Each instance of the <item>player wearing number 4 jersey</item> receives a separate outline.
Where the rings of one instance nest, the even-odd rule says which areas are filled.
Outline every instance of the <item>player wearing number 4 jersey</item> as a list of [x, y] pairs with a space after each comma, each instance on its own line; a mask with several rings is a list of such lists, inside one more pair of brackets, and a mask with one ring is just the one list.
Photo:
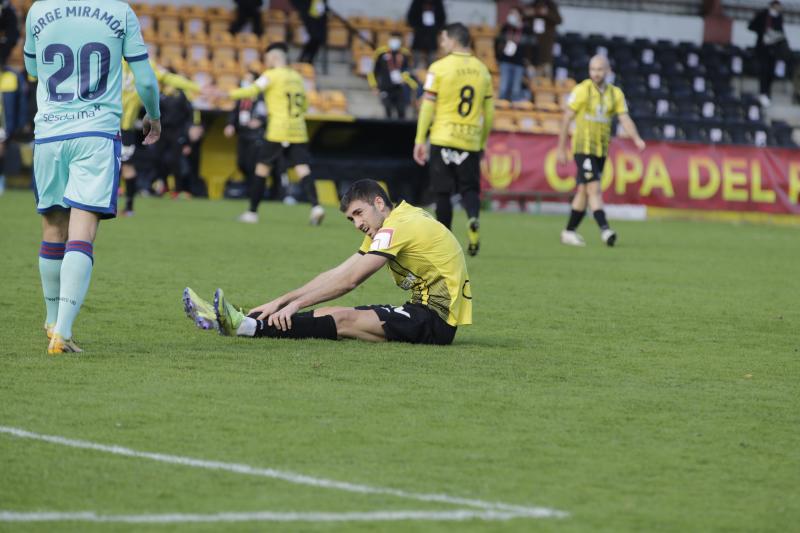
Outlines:
[[449, 228], [452, 222], [451, 194], [458, 192], [468, 216], [468, 253], [475, 256], [479, 250], [480, 162], [481, 151], [485, 148], [494, 115], [491, 76], [486, 66], [470, 53], [470, 35], [464, 24], [454, 23], [445, 27], [440, 38], [441, 48], [449, 54], [431, 65], [424, 87], [425, 95], [420, 111], [413, 155], [417, 164], [424, 165], [429, 155], [425, 142], [430, 127], [430, 155], [429, 168], [431, 185], [436, 197], [436, 218]]
[[120, 167], [120, 137], [122, 59], [128, 60], [135, 77], [137, 89], [147, 112], [144, 122], [146, 145], [156, 142], [160, 135], [158, 84], [150, 65], [137, 18], [127, 3], [114, 0], [52, 0], [33, 3], [27, 15], [24, 53], [26, 69], [32, 77], [38, 78], [34, 160], [35, 192], [38, 212], [43, 215], [43, 240], [40, 250], [39, 266], [47, 313], [45, 328], [50, 338], [48, 353], [81, 352], [72, 339], [72, 326], [87, 292], [93, 266], [93, 244], [100, 218], [114, 218]]
[[570, 124], [575, 118], [576, 128], [573, 138], [573, 149], [577, 170], [577, 191], [571, 203], [571, 212], [566, 229], [561, 232], [561, 243], [573, 246], [584, 246], [585, 242], [576, 230], [584, 216], [588, 204], [601, 231], [601, 239], [607, 246], [614, 246], [618, 235], [609, 227], [603, 207], [601, 181], [610, 139], [612, 118], [616, 116], [639, 150], [644, 150], [645, 145], [628, 113], [624, 95], [620, 89], [606, 82], [610, 70], [607, 58], [598, 54], [590, 60], [589, 68], [590, 78], [582, 82], [575, 87], [569, 97], [561, 126], [558, 147], [558, 162], [565, 165], [567, 159], [566, 140]]
[[232, 99], [255, 98], [263, 91], [268, 110], [268, 125], [265, 135], [266, 141], [261, 147], [254, 172], [256, 178], [253, 182], [250, 199], [250, 209], [239, 217], [239, 222], [258, 223], [257, 209], [265, 190], [266, 180], [279, 158], [283, 156], [289, 168], [293, 168], [301, 182], [308, 199], [312, 206], [310, 220], [311, 225], [319, 225], [324, 217], [324, 209], [319, 205], [314, 182], [310, 168], [310, 154], [308, 148], [308, 136], [305, 118], [307, 103], [303, 79], [287, 62], [287, 46], [283, 43], [273, 43], [267, 48], [266, 59], [267, 69], [251, 86], [230, 91], [228, 95]]

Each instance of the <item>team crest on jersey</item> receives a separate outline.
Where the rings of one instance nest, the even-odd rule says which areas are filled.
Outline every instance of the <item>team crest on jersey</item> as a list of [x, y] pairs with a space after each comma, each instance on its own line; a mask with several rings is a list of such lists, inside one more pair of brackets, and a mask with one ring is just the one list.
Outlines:
[[393, 229], [381, 229], [375, 235], [370, 246], [370, 251], [378, 251], [382, 250], [387, 249], [391, 246], [393, 235]]

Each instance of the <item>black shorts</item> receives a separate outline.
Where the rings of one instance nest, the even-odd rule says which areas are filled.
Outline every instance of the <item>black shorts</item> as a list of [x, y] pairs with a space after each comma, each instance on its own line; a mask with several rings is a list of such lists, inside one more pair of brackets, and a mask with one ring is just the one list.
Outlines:
[[121, 142], [122, 144], [120, 160], [124, 163], [133, 164], [137, 146], [140, 140], [140, 132], [137, 130], [121, 130]]
[[310, 164], [311, 160], [308, 143], [303, 143], [295, 144], [275, 142], [266, 140], [262, 143], [259, 149], [257, 162], [271, 167], [275, 165], [279, 158], [283, 157], [283, 168], [291, 168], [303, 164]]
[[585, 184], [594, 181], [601, 180], [606, 159], [606, 157], [602, 157], [585, 154], [575, 154], [574, 158], [577, 166], [576, 180], [577, 184]]
[[480, 152], [472, 152], [432, 145], [431, 149], [429, 167], [431, 188], [434, 193], [450, 193], [472, 191], [480, 191]]
[[383, 327], [387, 341], [406, 342], [420, 344], [448, 345], [452, 343], [456, 332], [456, 327], [450, 325], [445, 321], [432, 309], [424, 305], [407, 302], [401, 306], [383, 305], [376, 305], [356, 306], [356, 310], [373, 310], [384, 323]]

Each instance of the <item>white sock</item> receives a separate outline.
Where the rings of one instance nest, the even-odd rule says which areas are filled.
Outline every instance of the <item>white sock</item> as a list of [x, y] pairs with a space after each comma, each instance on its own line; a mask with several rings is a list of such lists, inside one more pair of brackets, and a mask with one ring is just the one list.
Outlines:
[[257, 327], [257, 321], [253, 318], [245, 317], [242, 321], [237, 329], [237, 336], [247, 336], [251, 337], [255, 336], [255, 334]]

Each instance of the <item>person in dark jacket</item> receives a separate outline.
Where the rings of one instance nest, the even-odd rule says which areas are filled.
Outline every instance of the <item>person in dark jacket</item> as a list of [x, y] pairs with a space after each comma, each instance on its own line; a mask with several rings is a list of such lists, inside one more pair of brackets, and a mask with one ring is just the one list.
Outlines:
[[506, 22], [501, 28], [495, 40], [495, 53], [500, 72], [499, 98], [511, 101], [518, 101], [524, 98], [521, 88], [523, 77], [525, 73], [525, 62], [522, 45], [523, 33], [522, 19], [520, 11], [516, 8], [511, 8], [507, 16]]
[[194, 112], [192, 104], [183, 91], [165, 86], [161, 94], [160, 102], [162, 129], [162, 137], [159, 143], [152, 145], [152, 155], [155, 168], [154, 188], [156, 193], [163, 191], [169, 175], [173, 176], [175, 180], [175, 190], [171, 192], [173, 197], [179, 196], [190, 197], [191, 185], [191, 174], [187, 157], [191, 151], [191, 146], [189, 136], [189, 129], [192, 125], [194, 120]]
[[0, 195], [5, 191], [5, 156], [8, 143], [16, 131], [23, 127], [27, 118], [27, 90], [24, 77], [18, 72], [10, 68], [0, 66]]
[[10, 54], [18, 42], [20, 35], [18, 16], [15, 9], [9, 0], [0, 0], [0, 65], [5, 65]]
[[404, 120], [410, 99], [410, 90], [416, 90], [418, 84], [411, 74], [410, 69], [411, 58], [408, 50], [402, 46], [402, 35], [398, 33], [392, 33], [388, 42], [388, 46], [379, 47], [375, 52], [373, 72], [368, 75], [368, 81], [371, 87], [379, 93], [383, 105], [385, 109], [387, 118], [392, 118], [393, 114]]
[[552, 50], [556, 35], [556, 27], [563, 22], [557, 5], [554, 0], [532, 0], [522, 10], [524, 28], [526, 33], [525, 37], [526, 45], [525, 50], [526, 58], [535, 71], [536, 75], [548, 77], [552, 77]]
[[253, 33], [259, 36], [263, 33], [262, 16], [261, 11], [263, 0], [234, 0], [237, 7], [236, 14], [236, 18], [232, 23], [230, 27], [230, 33], [235, 34], [242, 30], [249, 20], [252, 24], [252, 29]]
[[770, 3], [768, 8], [757, 12], [749, 24], [748, 29], [757, 34], [755, 51], [760, 71], [760, 102], [765, 107], [770, 105], [771, 86], [775, 76], [775, 66], [778, 59], [785, 57], [788, 46], [783, 25], [782, 7], [779, 1], [775, 0]]
[[328, 0], [291, 0], [291, 2], [300, 15], [307, 33], [309, 39], [305, 43], [297, 62], [313, 64], [315, 57], [321, 46], [327, 42], [327, 34]]
[[414, 54], [415, 67], [426, 68], [434, 60], [438, 47], [438, 35], [446, 24], [446, 15], [443, 0], [413, 0], [407, 14], [407, 23], [413, 30], [413, 37], [412, 50]]
[[[230, 112], [228, 121], [223, 132], [226, 138], [237, 136], [237, 167], [244, 177], [248, 191], [252, 187], [259, 145], [264, 136], [266, 120], [266, 109], [262, 94], [256, 98], [236, 100], [234, 109]], [[245, 87], [251, 85], [260, 75], [249, 71], [244, 77], [241, 86]]]

